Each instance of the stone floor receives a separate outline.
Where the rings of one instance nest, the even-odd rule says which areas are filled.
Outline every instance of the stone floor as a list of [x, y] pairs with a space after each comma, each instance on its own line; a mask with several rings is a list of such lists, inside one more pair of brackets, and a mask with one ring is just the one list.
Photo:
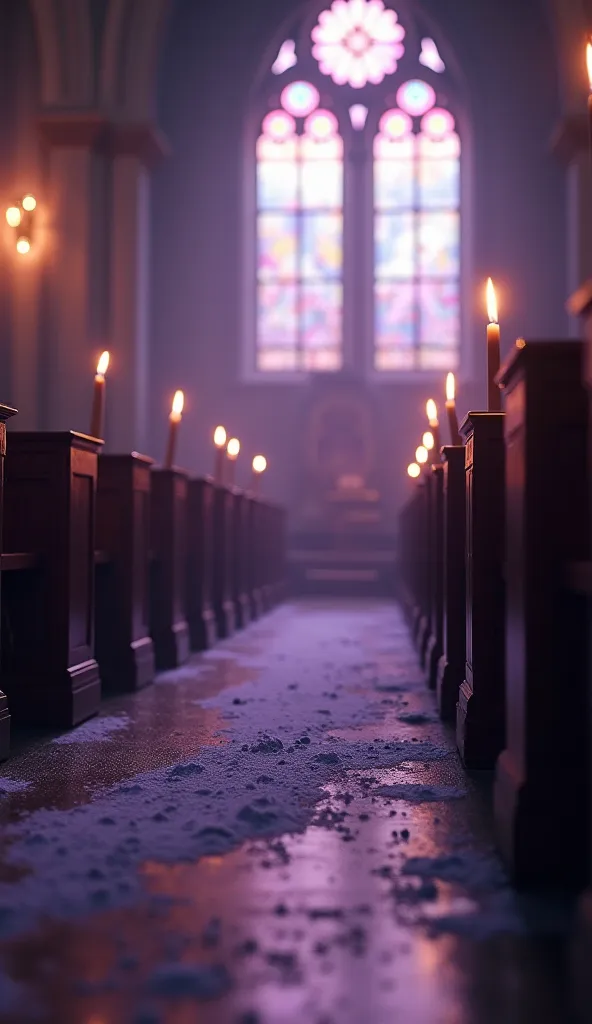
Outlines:
[[268, 1024], [565, 1024], [569, 1018], [562, 995], [561, 947], [568, 907], [517, 896], [509, 887], [490, 843], [487, 779], [466, 776], [460, 768], [451, 737], [435, 718], [433, 697], [425, 690], [398, 608], [379, 602], [310, 601], [283, 607], [242, 634], [177, 671], [164, 674], [143, 694], [106, 701], [101, 717], [65, 735], [29, 739], [0, 770], [0, 1022], [33, 1021], [67, 1024]]

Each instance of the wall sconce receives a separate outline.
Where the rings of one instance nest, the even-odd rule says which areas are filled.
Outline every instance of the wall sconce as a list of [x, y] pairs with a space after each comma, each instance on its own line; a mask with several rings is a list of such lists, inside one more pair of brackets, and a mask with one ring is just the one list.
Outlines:
[[16, 250], [21, 255], [25, 255], [30, 251], [32, 243], [34, 212], [38, 203], [31, 193], [25, 195], [15, 204], [6, 209], [6, 220], [9, 226], [14, 229], [16, 238]]

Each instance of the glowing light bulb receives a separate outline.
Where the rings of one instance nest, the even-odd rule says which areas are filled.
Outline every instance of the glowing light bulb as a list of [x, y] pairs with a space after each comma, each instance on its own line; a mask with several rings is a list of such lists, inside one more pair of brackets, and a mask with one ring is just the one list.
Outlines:
[[421, 445], [416, 449], [415, 456], [416, 462], [420, 464], [425, 464], [428, 459], [428, 451], [425, 446]]
[[22, 236], [17, 239], [16, 246], [17, 252], [22, 255], [26, 254], [30, 251], [31, 245], [30, 240], [23, 236]]
[[252, 468], [255, 473], [260, 474], [266, 471], [267, 465], [267, 461], [265, 457], [261, 455], [256, 455], [253, 459], [252, 464]]
[[35, 198], [32, 194], [26, 194], [22, 200], [22, 206], [24, 210], [28, 212], [32, 212], [36, 208], [37, 202]]
[[240, 441], [236, 438], [232, 438], [228, 441], [227, 450], [227, 454], [229, 458], [233, 461], [237, 459], [240, 451]]
[[216, 447], [221, 448], [225, 447], [227, 439], [227, 434], [225, 428], [222, 426], [217, 426], [214, 432], [213, 440]]
[[6, 220], [9, 226], [14, 228], [19, 226], [21, 222], [21, 213], [20, 209], [16, 206], [10, 206], [6, 211]]
[[412, 462], [407, 468], [407, 473], [409, 477], [415, 479], [420, 475], [421, 471], [420, 466], [416, 462]]
[[423, 434], [422, 441], [422, 445], [430, 452], [434, 447], [434, 437], [431, 431], [427, 431]]

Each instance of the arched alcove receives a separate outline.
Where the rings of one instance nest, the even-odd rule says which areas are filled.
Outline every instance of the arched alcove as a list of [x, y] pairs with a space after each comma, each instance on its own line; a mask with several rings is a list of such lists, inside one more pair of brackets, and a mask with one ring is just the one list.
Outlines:
[[[244, 311], [241, 299], [245, 254], [242, 227], [246, 186], [245, 127], [264, 78], [302, 11], [284, 2], [237, 5], [231, 15], [179, 0], [173, 10], [164, 47], [159, 91], [161, 124], [172, 143], [174, 158], [159, 170], [155, 183], [154, 217], [154, 329], [152, 352], [155, 379], [171, 388], [183, 381], [196, 392], [196, 410], [189, 411], [185, 461], [208, 459], [207, 430], [221, 420], [243, 439], [245, 448], [269, 453], [269, 485], [280, 496], [288, 496], [301, 406], [299, 387], [286, 383], [271, 387], [240, 382]], [[480, 284], [489, 273], [499, 280], [503, 346], [506, 350], [518, 334], [551, 335], [563, 331], [565, 288], [563, 277], [564, 216], [563, 173], [549, 154], [548, 143], [561, 111], [553, 44], [548, 12], [539, 0], [527, 0], [519, 9], [508, 0], [476, 6], [426, 0], [420, 6], [435, 38], [442, 25], [441, 56], [457, 65], [471, 118], [474, 150], [470, 223], [474, 259], [468, 289], [466, 333], [474, 361], [460, 401], [461, 409], [483, 402], [485, 316]], [[381, 411], [387, 443], [381, 457], [385, 466], [385, 488], [396, 501], [400, 477], [423, 421], [425, 388], [411, 385], [394, 392], [390, 386], [377, 390], [374, 400]], [[306, 8], [312, 18], [321, 5]]]

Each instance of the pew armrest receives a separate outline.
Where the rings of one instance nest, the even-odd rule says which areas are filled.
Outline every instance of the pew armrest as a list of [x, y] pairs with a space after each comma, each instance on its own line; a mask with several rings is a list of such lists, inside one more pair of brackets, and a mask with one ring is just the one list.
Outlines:
[[38, 554], [34, 552], [16, 552], [14, 553], [3, 553], [0, 557], [0, 568], [3, 572], [20, 571], [34, 568], [40, 563], [40, 558]]

